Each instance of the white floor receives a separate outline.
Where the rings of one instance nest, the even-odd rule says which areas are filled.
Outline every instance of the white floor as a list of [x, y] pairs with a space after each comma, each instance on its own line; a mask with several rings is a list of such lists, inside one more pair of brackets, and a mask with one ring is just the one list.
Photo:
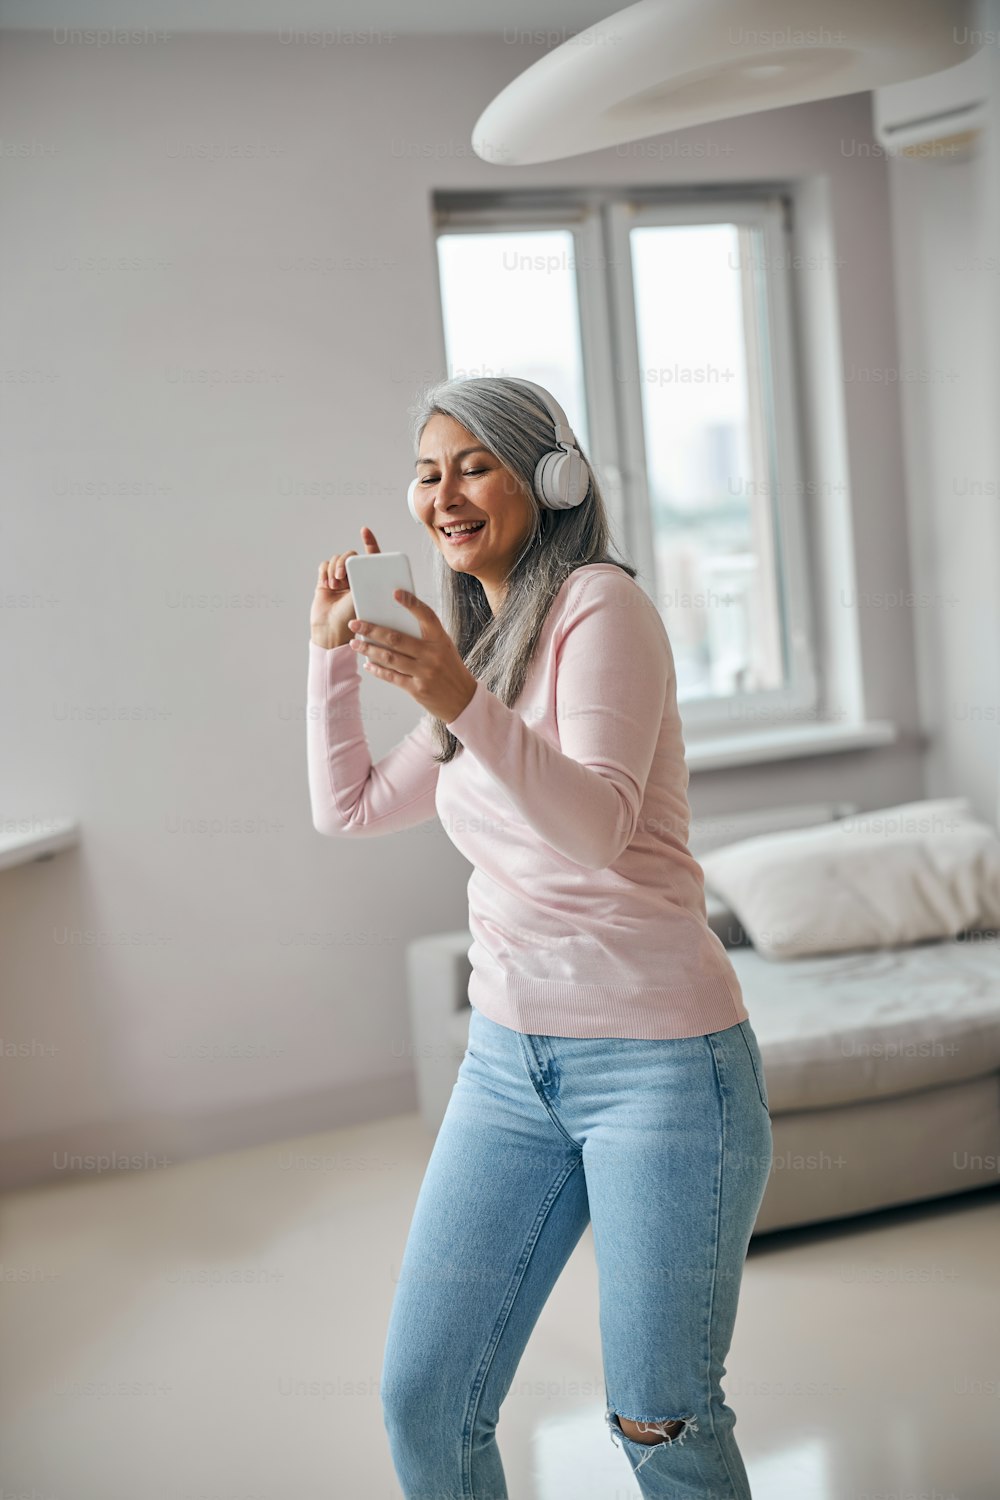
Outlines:
[[[98, 1175], [8, 1195], [2, 1200], [0, 1358], [0, 1497], [12, 1500], [398, 1500], [377, 1397], [385, 1325], [409, 1218], [431, 1142], [416, 1115], [141, 1173]], [[762, 1237], [751, 1244], [726, 1388], [757, 1500], [998, 1500], [1000, 1484], [1000, 1185], [958, 1197], [827, 1226]], [[544, 1309], [501, 1415], [498, 1436], [512, 1500], [638, 1500], [627, 1461], [604, 1428], [595, 1270], [589, 1229]]]

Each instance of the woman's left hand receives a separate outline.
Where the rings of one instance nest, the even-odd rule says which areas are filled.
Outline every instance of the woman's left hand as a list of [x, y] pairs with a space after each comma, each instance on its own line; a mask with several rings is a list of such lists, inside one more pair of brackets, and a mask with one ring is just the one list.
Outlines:
[[349, 629], [367, 639], [351, 641], [351, 649], [366, 655], [366, 667], [372, 674], [403, 688], [427, 711], [447, 724], [456, 719], [473, 697], [478, 681], [464, 664], [454, 642], [435, 613], [426, 603], [400, 588], [393, 596], [414, 614], [420, 632], [419, 636], [412, 636], [401, 631], [356, 620], [349, 621]]

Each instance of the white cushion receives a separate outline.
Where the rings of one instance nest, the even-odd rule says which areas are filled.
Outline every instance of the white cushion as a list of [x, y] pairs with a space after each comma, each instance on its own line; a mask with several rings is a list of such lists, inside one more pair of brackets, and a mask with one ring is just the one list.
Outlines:
[[897, 946], [1000, 925], [1000, 842], [994, 829], [974, 817], [966, 798], [924, 800], [860, 813], [833, 823], [753, 837], [704, 854], [701, 861], [707, 884], [733, 909], [756, 950], [770, 959]]
[[[738, 976], [752, 1026], [761, 1050], [768, 1100], [772, 1113], [813, 1110], [946, 1087], [995, 1072], [1000, 1066], [1000, 937], [990, 933], [878, 951], [819, 956], [775, 965], [747, 946], [728, 954]], [[873, 1141], [873, 1155], [882, 1148]]]

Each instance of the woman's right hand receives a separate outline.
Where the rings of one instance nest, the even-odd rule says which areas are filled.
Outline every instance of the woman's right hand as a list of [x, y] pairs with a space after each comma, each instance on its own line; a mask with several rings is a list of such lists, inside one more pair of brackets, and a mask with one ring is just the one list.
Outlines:
[[[317, 582], [310, 614], [311, 641], [327, 649], [350, 642], [353, 638], [347, 623], [356, 616], [346, 571], [346, 559], [358, 553], [354, 550], [341, 554], [335, 554], [319, 565]], [[362, 526], [361, 534], [367, 554], [379, 553], [380, 549], [374, 534], [368, 526]]]

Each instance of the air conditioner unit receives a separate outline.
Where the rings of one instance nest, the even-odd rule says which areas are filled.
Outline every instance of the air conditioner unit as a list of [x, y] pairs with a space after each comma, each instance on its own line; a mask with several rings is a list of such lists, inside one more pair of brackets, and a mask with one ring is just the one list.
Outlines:
[[921, 160], [947, 160], [968, 156], [985, 126], [988, 107], [987, 53], [981, 45], [979, 50], [955, 66], [915, 79], [873, 89], [873, 125], [875, 137], [886, 153]]

